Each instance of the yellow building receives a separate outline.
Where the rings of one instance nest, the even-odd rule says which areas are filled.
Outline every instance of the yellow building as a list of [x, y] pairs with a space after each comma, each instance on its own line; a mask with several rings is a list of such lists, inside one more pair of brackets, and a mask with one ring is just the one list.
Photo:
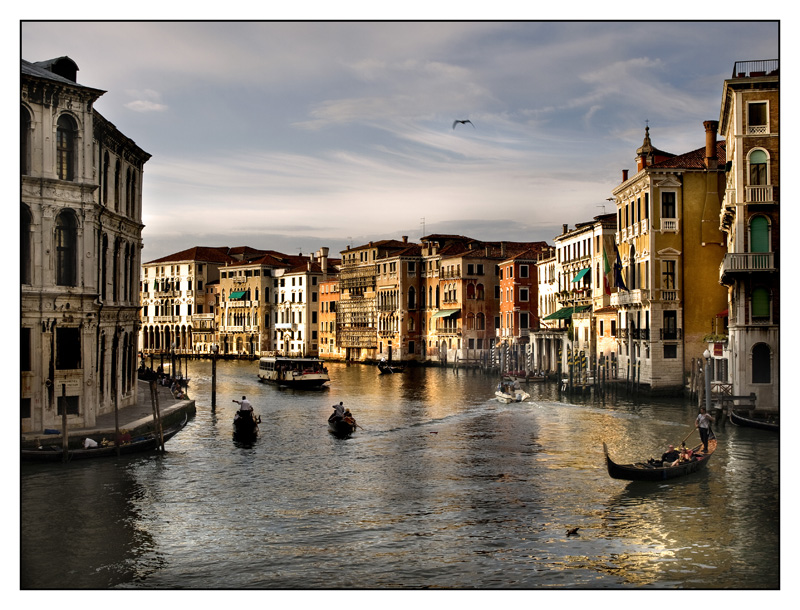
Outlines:
[[716, 141], [717, 121], [705, 121], [705, 146], [681, 155], [666, 153], [653, 147], [647, 127], [643, 144], [637, 151], [637, 173], [628, 179], [628, 170], [623, 170], [623, 181], [613, 192], [617, 209], [617, 230], [615, 238], [618, 254], [614, 263], [619, 291], [611, 295], [611, 305], [618, 308], [618, 349], [619, 377], [636, 381], [655, 390], [683, 390], [691, 372], [707, 348], [706, 336], [714, 331], [717, 315], [726, 308], [726, 292], [718, 286], [718, 270], [724, 254], [725, 239], [719, 228], [719, 214], [725, 183], [725, 143]]

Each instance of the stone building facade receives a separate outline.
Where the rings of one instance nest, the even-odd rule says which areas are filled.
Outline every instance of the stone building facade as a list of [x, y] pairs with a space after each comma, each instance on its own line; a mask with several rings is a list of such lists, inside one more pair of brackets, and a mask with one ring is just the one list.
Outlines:
[[78, 66], [69, 56], [41, 62], [21, 61], [21, 429], [26, 433], [61, 427], [64, 410], [68, 427], [92, 427], [97, 416], [136, 402], [136, 340], [139, 328], [138, 276], [140, 261], [143, 168], [150, 156], [95, 110], [94, 105], [104, 91], [77, 83]]
[[[719, 270], [719, 281], [727, 290], [728, 306], [727, 351], [728, 359], [715, 357], [715, 380], [731, 381], [733, 395], [757, 394], [757, 409], [779, 410], [780, 368], [780, 284], [779, 261], [780, 225], [780, 81], [778, 60], [735, 62], [732, 77], [724, 82], [718, 133], [724, 137], [728, 153], [724, 197], [720, 217], [720, 228], [726, 235], [726, 252]], [[714, 339], [725, 332], [720, 328]]]

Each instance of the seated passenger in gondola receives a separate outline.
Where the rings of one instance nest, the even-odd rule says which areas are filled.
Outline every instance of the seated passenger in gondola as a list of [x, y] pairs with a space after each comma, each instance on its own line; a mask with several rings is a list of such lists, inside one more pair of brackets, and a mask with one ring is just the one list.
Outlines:
[[680, 452], [675, 449], [674, 445], [670, 444], [667, 451], [663, 453], [660, 460], [651, 459], [647, 461], [649, 465], [658, 467], [663, 466], [670, 466], [680, 458]]

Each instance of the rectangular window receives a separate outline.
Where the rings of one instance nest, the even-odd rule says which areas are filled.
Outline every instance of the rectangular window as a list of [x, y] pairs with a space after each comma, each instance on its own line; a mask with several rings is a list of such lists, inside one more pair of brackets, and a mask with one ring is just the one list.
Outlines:
[[21, 418], [31, 418], [31, 398], [21, 398]]
[[522, 288], [521, 286], [519, 293], [519, 299], [521, 302], [525, 302], [529, 301], [529, 289], [527, 288]]
[[66, 413], [69, 415], [79, 415], [79, 396], [63, 396], [59, 395], [57, 403], [57, 415], [63, 415], [64, 409], [64, 404], [66, 401]]
[[663, 313], [663, 340], [678, 340], [677, 319], [677, 311], [671, 310], [665, 310]]
[[676, 261], [672, 260], [662, 261], [662, 289], [673, 290], [676, 288], [676, 276], [675, 278], [676, 270]]
[[77, 369], [81, 368], [81, 337], [79, 328], [56, 328], [56, 369], [61, 370]]
[[526, 312], [520, 312], [520, 318], [519, 316], [520, 324], [520, 329], [529, 329], [529, 314]]
[[527, 265], [520, 265], [520, 277], [523, 278], [528, 278], [529, 276], [529, 266]]
[[662, 192], [661, 196], [662, 198], [662, 210], [661, 214], [662, 218], [676, 218], [676, 194], [673, 192]]
[[31, 371], [31, 348], [30, 344], [31, 338], [31, 329], [23, 327], [21, 330], [20, 345], [20, 371]]
[[748, 115], [748, 134], [759, 133], [767, 133], [767, 102], [750, 102], [747, 109]]
[[677, 344], [666, 344], [663, 346], [664, 350], [664, 359], [677, 359]]
[[617, 335], [616, 324], [616, 320], [611, 320], [611, 325], [610, 332], [612, 337], [616, 337]]

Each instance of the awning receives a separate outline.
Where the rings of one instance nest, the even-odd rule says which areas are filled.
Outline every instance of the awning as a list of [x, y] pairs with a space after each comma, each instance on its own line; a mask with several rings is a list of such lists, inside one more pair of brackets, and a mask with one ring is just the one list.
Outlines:
[[447, 309], [438, 311], [432, 315], [431, 319], [433, 319], [451, 316], [455, 314], [460, 313], [460, 309]]
[[548, 320], [565, 319], [570, 317], [575, 309], [572, 307], [565, 307], [543, 318], [544, 320]]
[[542, 319], [544, 320], [548, 320], [565, 319], [570, 318], [573, 314], [582, 312], [586, 311], [592, 307], [589, 305], [583, 305], [585, 306], [570, 307], [566, 307], [559, 310]]
[[581, 270], [580, 270], [573, 279], [572, 282], [574, 283], [580, 281], [590, 270], [589, 268], [585, 268]]
[[235, 291], [230, 294], [229, 299], [230, 300], [237, 300], [242, 298], [246, 293], [246, 291]]

